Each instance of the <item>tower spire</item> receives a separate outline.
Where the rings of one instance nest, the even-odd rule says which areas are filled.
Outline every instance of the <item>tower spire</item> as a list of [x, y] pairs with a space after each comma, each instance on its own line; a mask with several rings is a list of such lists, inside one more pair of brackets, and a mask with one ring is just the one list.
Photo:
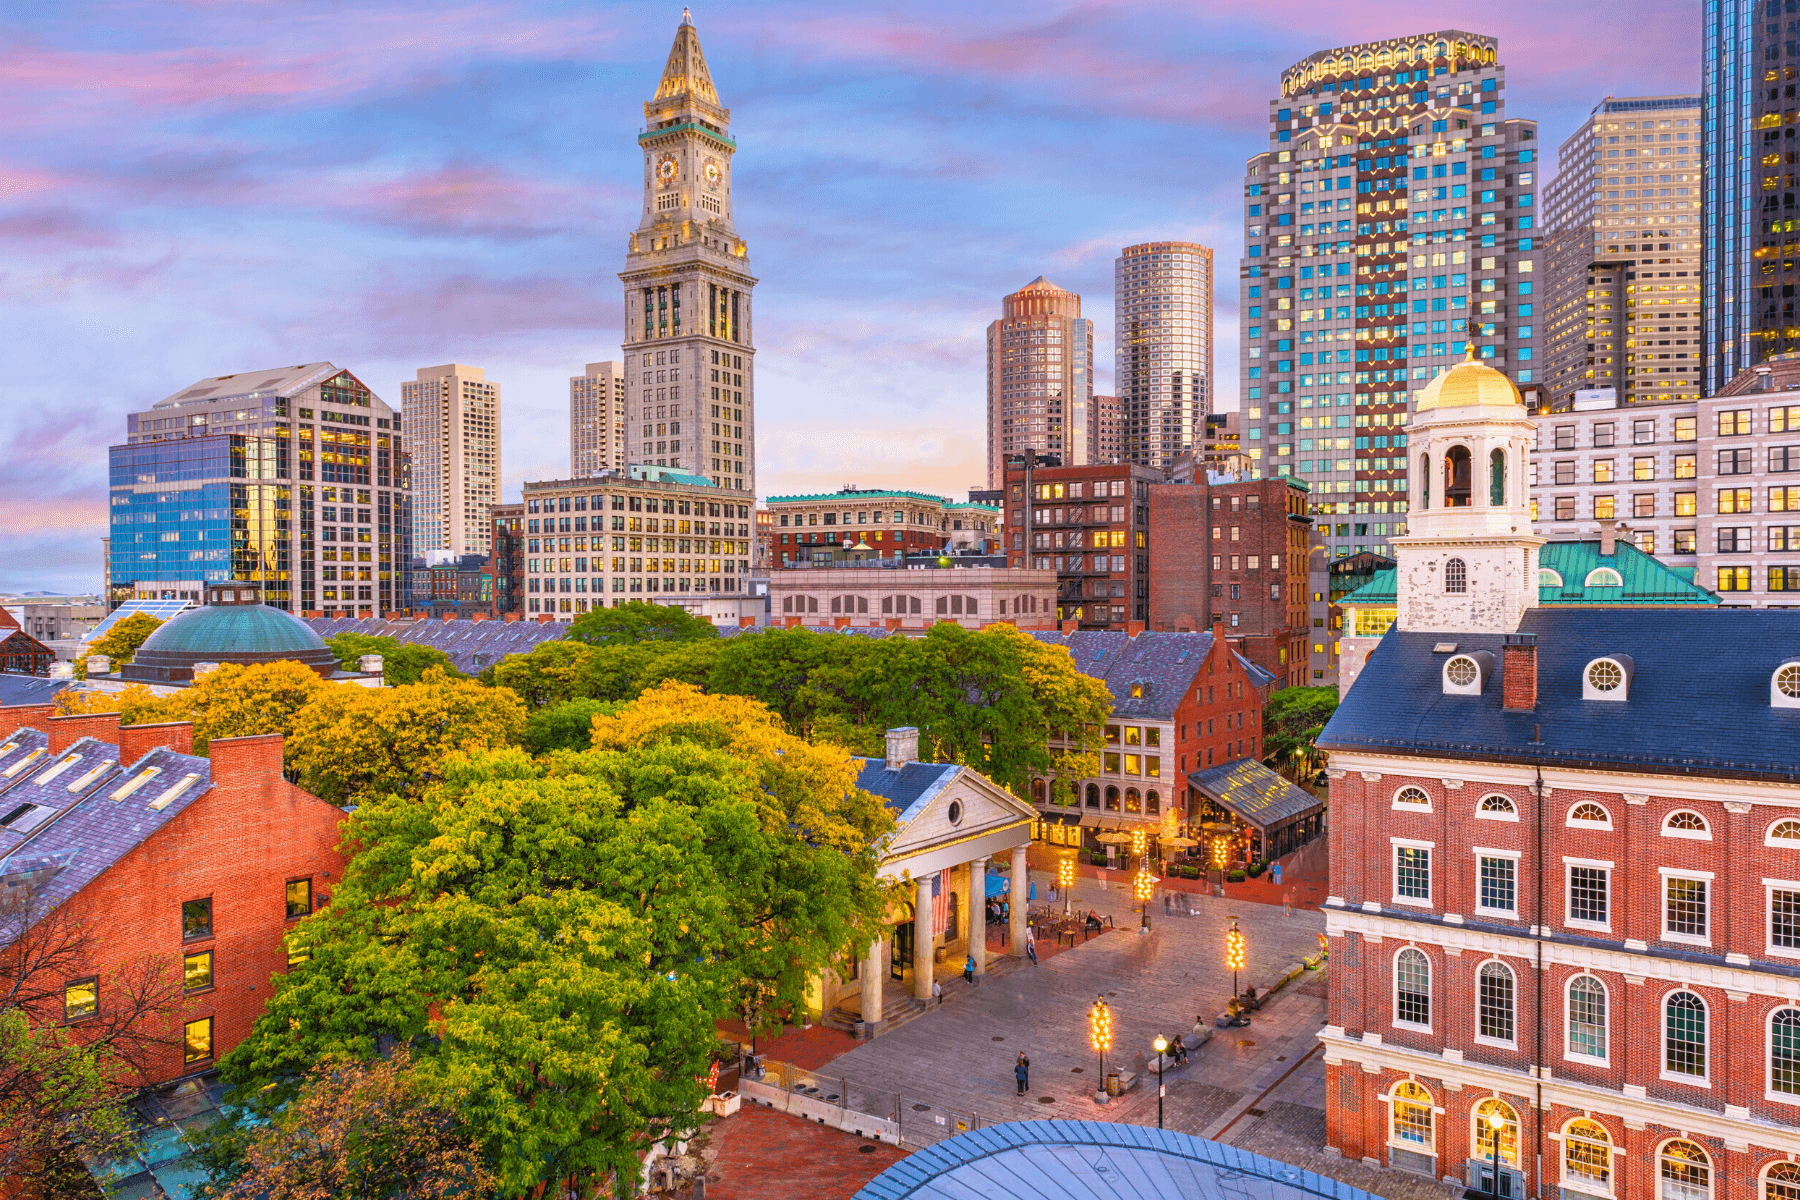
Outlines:
[[719, 99], [704, 58], [697, 32], [692, 24], [690, 11], [685, 9], [652, 103], [658, 106], [670, 101], [688, 100], [718, 108]]

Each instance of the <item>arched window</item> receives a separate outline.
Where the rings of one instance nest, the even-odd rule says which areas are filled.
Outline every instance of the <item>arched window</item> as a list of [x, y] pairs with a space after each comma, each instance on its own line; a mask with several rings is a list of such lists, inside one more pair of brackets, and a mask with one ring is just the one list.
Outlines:
[[1608, 997], [1604, 984], [1594, 976], [1582, 974], [1569, 981], [1567, 1004], [1568, 1034], [1567, 1053], [1572, 1056], [1605, 1060], [1608, 1056]]
[[1569, 1123], [1564, 1129], [1564, 1180], [1586, 1190], [1598, 1190], [1604, 1194], [1610, 1194], [1611, 1160], [1610, 1138], [1603, 1126], [1591, 1120], [1579, 1119]]
[[1775, 706], [1786, 707], [1800, 707], [1800, 662], [1786, 662], [1776, 669], [1771, 679], [1771, 701]]
[[1419, 508], [1426, 509], [1430, 508], [1431, 491], [1430, 484], [1431, 476], [1429, 455], [1421, 453], [1419, 461], [1419, 468], [1420, 493]]
[[1119, 812], [1119, 789], [1115, 786], [1107, 786], [1105, 793], [1105, 811]]
[[1572, 807], [1567, 819], [1569, 826], [1611, 830], [1610, 814], [1600, 805], [1593, 802], [1581, 802]]
[[1472, 461], [1470, 451], [1466, 446], [1457, 445], [1451, 447], [1445, 454], [1443, 464], [1444, 504], [1446, 508], [1469, 506], [1471, 502], [1471, 487]]
[[1493, 449], [1490, 454], [1489, 506], [1499, 507], [1505, 505], [1506, 485], [1505, 452], [1500, 449]]
[[1408, 786], [1400, 789], [1393, 798], [1393, 806], [1424, 808], [1429, 809], [1431, 805], [1430, 797], [1420, 788], [1413, 786]]
[[1768, 1168], [1764, 1178], [1761, 1200], [1800, 1200], [1800, 1165], [1790, 1162], [1777, 1162]]
[[1085, 789], [1085, 807], [1096, 809], [1100, 807], [1100, 793], [1098, 785], [1089, 782]]
[[1793, 819], [1783, 819], [1776, 822], [1769, 830], [1765, 838], [1765, 844], [1770, 846], [1800, 849], [1800, 822]]
[[1410, 1079], [1396, 1083], [1391, 1092], [1391, 1140], [1395, 1144], [1408, 1149], [1429, 1153], [1434, 1147], [1433, 1110], [1432, 1098], [1423, 1086]]
[[1125, 792], [1125, 813], [1141, 813], [1141, 800], [1139, 791], [1135, 788], [1127, 788]]
[[1550, 587], [1561, 588], [1564, 582], [1560, 574], [1552, 568], [1539, 568], [1538, 584], [1539, 588]]
[[1591, 570], [1584, 579], [1584, 586], [1593, 588], [1606, 587], [1623, 587], [1622, 577], [1618, 571], [1608, 567], [1598, 567]]
[[1510, 1043], [1515, 1037], [1514, 1000], [1515, 996], [1514, 977], [1510, 968], [1497, 961], [1489, 961], [1481, 967], [1478, 978], [1478, 1033], [1484, 1037]]
[[1776, 1010], [1771, 1016], [1769, 1032], [1769, 1087], [1771, 1091], [1792, 1096], [1800, 1096], [1800, 1008], [1789, 1007]]
[[1670, 814], [1665, 820], [1662, 832], [1664, 836], [1702, 840], [1710, 840], [1710, 831], [1704, 818], [1691, 810], [1679, 810]]
[[1673, 1140], [1663, 1146], [1658, 1157], [1660, 1182], [1657, 1200], [1708, 1200], [1710, 1193], [1710, 1159], [1700, 1146], [1686, 1140]]
[[1444, 577], [1444, 591], [1450, 594], [1462, 594], [1467, 592], [1467, 567], [1465, 561], [1459, 558], [1451, 558], [1446, 562]]
[[1395, 962], [1396, 996], [1395, 1020], [1399, 1023], [1427, 1027], [1431, 1024], [1430, 999], [1430, 964], [1424, 953], [1416, 948], [1408, 947], [1398, 951]]
[[1474, 1157], [1488, 1162], [1494, 1154], [1496, 1129], [1491, 1117], [1499, 1116], [1499, 1159], [1509, 1166], [1518, 1167], [1519, 1122], [1515, 1110], [1506, 1102], [1495, 1097], [1488, 1097], [1475, 1106], [1472, 1127]]
[[1033, 779], [1031, 784], [1032, 800], [1035, 805], [1045, 805], [1045, 781], [1041, 779]]
[[1707, 1011], [1704, 1001], [1693, 993], [1684, 990], [1671, 993], [1665, 1002], [1665, 1045], [1664, 1070], [1669, 1073], [1705, 1079], [1707, 1072]]
[[1478, 807], [1478, 816], [1489, 819], [1517, 820], [1517, 811], [1514, 802], [1507, 796], [1495, 793], [1484, 796]]
[[1145, 812], [1149, 815], [1160, 815], [1160, 797], [1158, 792], [1154, 790], [1148, 790], [1145, 796]]

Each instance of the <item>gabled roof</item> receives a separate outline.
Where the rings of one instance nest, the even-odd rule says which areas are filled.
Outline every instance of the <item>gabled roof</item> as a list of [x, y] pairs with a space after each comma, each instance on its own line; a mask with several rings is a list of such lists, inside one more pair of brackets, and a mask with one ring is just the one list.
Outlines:
[[[16, 778], [2, 781], [9, 785], [0, 797], [0, 855], [9, 854], [52, 817], [98, 791], [119, 775], [118, 746], [90, 737], [82, 737], [55, 756], [41, 755]], [[41, 744], [45, 736], [32, 730], [34, 743]], [[11, 757], [0, 759], [0, 769], [4, 769]]]
[[201, 380], [155, 404], [155, 409], [195, 400], [214, 400], [247, 395], [253, 393], [269, 395], [293, 395], [322, 380], [340, 374], [339, 369], [329, 362], [316, 362], [302, 365], [248, 371]]
[[1247, 757], [1189, 774], [1190, 784], [1246, 821], [1263, 829], [1269, 829], [1289, 819], [1323, 807], [1323, 801], [1254, 759]]
[[73, 686], [72, 680], [5, 674], [0, 674], [0, 706], [53, 703], [58, 693]]
[[[1503, 635], [1391, 632], [1382, 638], [1317, 741], [1326, 749], [1621, 770], [1637, 774], [1694, 775], [1800, 781], [1800, 709], [1770, 706], [1771, 676], [1785, 661], [1800, 660], [1800, 610], [1641, 607], [1541, 608], [1527, 611], [1519, 631], [1537, 636], [1537, 704], [1533, 710], [1503, 710]], [[1454, 643], [1458, 652], [1489, 650], [1498, 666], [1479, 695], [1444, 694], [1440, 675], [1448, 654], [1433, 651], [1441, 643]], [[1624, 701], [1583, 700], [1582, 675], [1594, 658], [1630, 654], [1635, 667]]]
[[[1570, 605], [1717, 606], [1719, 598], [1692, 582], [1692, 572], [1670, 567], [1624, 540], [1616, 542], [1614, 555], [1602, 555], [1600, 541], [1547, 542], [1539, 550], [1540, 581], [1544, 571], [1554, 571], [1562, 583], [1540, 584], [1538, 602], [1541, 606]], [[1397, 603], [1396, 568], [1378, 570], [1370, 581], [1338, 600], [1341, 606], [1390, 607]], [[1586, 582], [1594, 570], [1607, 567], [1619, 574], [1623, 586], [1588, 586]]]
[[[1142, 632], [1133, 637], [1123, 632], [1097, 630], [1068, 633], [1038, 632], [1031, 635], [1039, 641], [1065, 646], [1074, 658], [1077, 669], [1104, 682], [1113, 696], [1114, 714], [1127, 719], [1171, 720], [1211, 651], [1215, 635], [1208, 631], [1186, 633], [1166, 632]], [[1259, 688], [1274, 677], [1233, 651], [1236, 660]], [[1143, 695], [1132, 696], [1133, 689], [1140, 684]]]
[[884, 758], [864, 758], [856, 786], [882, 799], [884, 805], [894, 816], [897, 828], [902, 828], [926, 808], [956, 777], [964, 769], [959, 765], [910, 761], [897, 770], [889, 770]]

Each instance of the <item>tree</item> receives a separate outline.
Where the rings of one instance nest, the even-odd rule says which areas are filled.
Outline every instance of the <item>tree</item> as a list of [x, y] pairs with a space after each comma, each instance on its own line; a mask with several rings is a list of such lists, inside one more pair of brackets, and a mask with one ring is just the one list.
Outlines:
[[[113, 670], [130, 663], [143, 642], [164, 622], [145, 613], [134, 613], [115, 622], [105, 635], [89, 647], [89, 655], [106, 655]], [[78, 677], [85, 679], [86, 655], [76, 662]]]
[[595, 608], [579, 616], [570, 624], [566, 639], [596, 646], [633, 644], [648, 641], [684, 641], [714, 639], [718, 636], [716, 628], [706, 619], [692, 615], [680, 607], [640, 601], [632, 601], [619, 607]]
[[593, 718], [597, 715], [612, 715], [622, 706], [618, 703], [591, 699], [576, 699], [531, 713], [527, 718], [523, 742], [526, 749], [535, 754], [547, 753], [553, 750], [586, 750], [590, 746]]
[[455, 668], [448, 654], [436, 647], [420, 643], [404, 643], [392, 637], [368, 635], [350, 632], [336, 635], [326, 642], [345, 670], [358, 670], [360, 659], [365, 655], [382, 655], [384, 681], [391, 687], [419, 682], [425, 670], [434, 667], [441, 668], [449, 678], [462, 678], [462, 673]]
[[[91, 1185], [83, 1159], [110, 1160], [128, 1156], [136, 1148], [137, 1134], [125, 1101], [148, 1080], [155, 1057], [178, 1043], [171, 1017], [182, 996], [179, 972], [173, 959], [143, 958], [107, 968], [99, 964], [97, 934], [64, 906], [48, 907], [29, 883], [0, 900], [0, 1180], [6, 1180], [8, 1197], [45, 1198], [79, 1194]], [[66, 1020], [65, 1001], [84, 1003], [86, 994], [66, 994], [66, 983], [92, 977], [92, 1015]]]
[[379, 689], [345, 686], [326, 689], [295, 715], [286, 755], [287, 765], [299, 775], [302, 787], [334, 804], [361, 803], [388, 792], [416, 796], [439, 777], [450, 755], [517, 745], [525, 729], [525, 707], [510, 691], [484, 687], [471, 680], [450, 678], [436, 668], [428, 668], [418, 684]]
[[584, 643], [558, 640], [541, 644], [527, 654], [508, 656], [491, 668], [495, 685], [513, 691], [525, 705], [533, 710], [587, 697], [582, 676], [598, 652]]
[[214, 1178], [197, 1193], [204, 1200], [333, 1200], [338, 1197], [378, 1197], [396, 1200], [452, 1200], [489, 1194], [495, 1182], [458, 1112], [459, 1095], [439, 1092], [414, 1068], [410, 1050], [402, 1044], [386, 1056], [369, 1059], [329, 1055], [309, 1071], [292, 1101], [268, 1123], [255, 1128], [229, 1121], [205, 1142], [200, 1155]]
[[1264, 710], [1264, 748], [1267, 759], [1278, 768], [1287, 769], [1298, 781], [1310, 778], [1318, 771], [1316, 740], [1338, 705], [1339, 693], [1336, 687], [1290, 687], [1273, 692]]
[[190, 688], [160, 697], [140, 685], [130, 685], [118, 692], [60, 693], [57, 706], [64, 712], [120, 712], [122, 725], [132, 725], [179, 721], [193, 722], [193, 753], [204, 754], [211, 739], [274, 733], [291, 736], [297, 713], [315, 698], [344, 687], [326, 683], [310, 668], [298, 662], [285, 660], [258, 664], [222, 664], [198, 678]]
[[295, 1095], [310, 1063], [331, 1052], [368, 1057], [380, 1043], [414, 1045], [417, 1072], [429, 1084], [463, 1091], [457, 1106], [508, 1196], [558, 1181], [629, 1195], [647, 1146], [696, 1128], [716, 1022], [765, 989], [779, 1005], [799, 1006], [808, 980], [878, 934], [888, 901], [872, 845], [892, 824], [879, 802], [855, 788], [856, 766], [840, 749], [797, 740], [763, 705], [670, 682], [593, 725], [592, 749], [533, 759], [517, 748], [451, 758], [426, 792], [373, 795], [346, 823], [356, 853], [328, 908], [298, 926], [296, 948], [311, 956], [278, 981], [265, 1013], [223, 1066], [236, 1097], [264, 1111]]

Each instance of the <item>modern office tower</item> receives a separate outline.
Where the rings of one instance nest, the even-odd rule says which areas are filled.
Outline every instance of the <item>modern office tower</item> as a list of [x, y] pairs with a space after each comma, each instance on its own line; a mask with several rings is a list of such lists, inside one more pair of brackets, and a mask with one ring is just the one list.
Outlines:
[[205, 379], [127, 418], [127, 443], [110, 447], [110, 603], [154, 598], [202, 600], [205, 584], [236, 579], [261, 583], [263, 602], [296, 613], [375, 616], [406, 607], [405, 567], [410, 553], [408, 467], [400, 416], [352, 375], [327, 361]]
[[419, 369], [415, 380], [402, 382], [402, 422], [413, 456], [414, 554], [443, 549], [455, 554], [491, 552], [492, 546], [491, 506], [499, 501], [501, 448], [500, 385], [486, 380], [482, 368], [454, 363]]
[[1532, 402], [1537, 390], [1536, 268], [1545, 261], [1536, 227], [1537, 151], [1535, 123], [1505, 117], [1504, 78], [1495, 38], [1448, 30], [1320, 51], [1287, 70], [1270, 108], [1269, 149], [1248, 159], [1245, 191], [1246, 253], [1240, 274], [1243, 449], [1252, 475], [1295, 475], [1308, 483], [1331, 556], [1346, 557], [1404, 532], [1408, 475], [1405, 427], [1415, 392], [1474, 347], [1477, 358], [1510, 374]]
[[1098, 460], [1099, 419], [1093, 391], [1093, 323], [1081, 317], [1081, 296], [1058, 287], [1042, 275], [1003, 300], [1003, 316], [988, 327], [988, 477], [991, 490], [1004, 487], [1008, 457], [1030, 453], [1056, 457], [1063, 466], [1084, 465]]
[[1095, 395], [1094, 402], [1096, 417], [1096, 450], [1095, 461], [1099, 463], [1110, 463], [1123, 461], [1124, 432], [1124, 419], [1121, 398], [1115, 395]]
[[730, 110], [721, 105], [694, 29], [685, 13], [653, 99], [645, 104], [645, 131], [637, 136], [644, 158], [644, 197], [641, 223], [633, 235], [621, 280], [624, 288], [626, 407], [625, 457], [631, 462], [666, 467], [705, 477], [721, 488], [755, 491], [752, 291], [757, 280], [749, 272], [747, 245], [736, 233], [732, 218], [731, 167], [737, 144], [729, 134]]
[[[1705, 367], [1704, 394], [1714, 395], [1740, 372], [1773, 354], [1800, 350], [1800, 322], [1794, 309], [1800, 270], [1800, 221], [1795, 112], [1796, 73], [1800, 70], [1800, 48], [1791, 29], [1786, 36], [1773, 4], [1764, 6], [1753, 0], [1719, 0], [1704, 7], [1702, 100], [1705, 108], [1703, 251]], [[1769, 15], [1756, 17], [1759, 6]]]
[[625, 381], [623, 363], [616, 361], [587, 364], [585, 375], [570, 378], [570, 446], [571, 478], [588, 477], [604, 469], [620, 469], [627, 465], [625, 446]]
[[1557, 175], [1545, 189], [1544, 220], [1548, 257], [1543, 340], [1547, 347], [1539, 403], [1557, 411], [1569, 408], [1578, 392], [1594, 392], [1621, 405], [1698, 400], [1702, 349], [1700, 329], [1701, 278], [1699, 145], [1702, 135], [1699, 96], [1661, 96], [1603, 100], [1559, 149]]
[[1212, 333], [1213, 253], [1209, 247], [1187, 242], [1158, 242], [1125, 247], [1115, 261], [1115, 303], [1114, 348], [1115, 384], [1123, 410], [1126, 461], [1165, 468], [1204, 436], [1204, 417], [1212, 411], [1213, 355]]

